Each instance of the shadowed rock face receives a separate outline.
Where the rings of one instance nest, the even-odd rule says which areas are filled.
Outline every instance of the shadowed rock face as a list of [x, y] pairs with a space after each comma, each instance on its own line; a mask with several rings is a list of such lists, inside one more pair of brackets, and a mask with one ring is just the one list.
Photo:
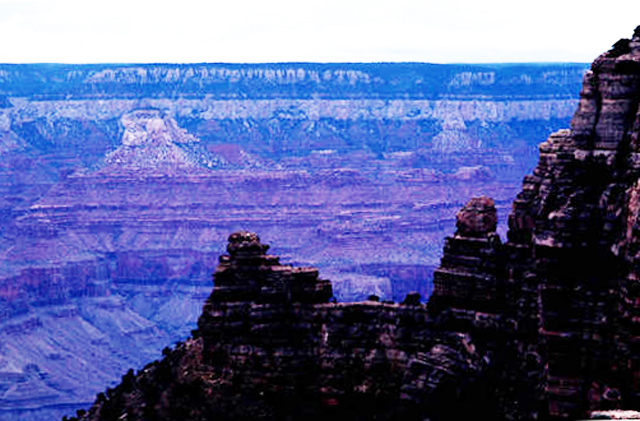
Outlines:
[[330, 287], [314, 270], [283, 267], [254, 234], [240, 233], [231, 236], [228, 257], [223, 257], [215, 276], [216, 287], [204, 308], [195, 337], [127, 380], [105, 399], [99, 399], [84, 419], [114, 419], [125, 414], [133, 419], [171, 419], [179, 414], [186, 419], [222, 418], [343, 417], [356, 409], [361, 419], [450, 419], [479, 414], [500, 419], [562, 419], [621, 414], [610, 410], [640, 408], [640, 303], [640, 183], [640, 26], [631, 40], [623, 40], [595, 61], [585, 78], [580, 104], [569, 129], [552, 134], [540, 147], [540, 160], [532, 175], [526, 177], [509, 218], [508, 241], [503, 244], [495, 232], [495, 210], [490, 198], [473, 198], [458, 214], [456, 234], [447, 239], [441, 264], [434, 276], [435, 290], [426, 309], [411, 294], [402, 305], [375, 302], [338, 304], [326, 302]]
[[638, 326], [640, 307], [638, 251], [638, 182], [640, 171], [638, 160], [640, 124], [640, 39], [637, 29], [633, 38], [616, 43], [612, 50], [598, 57], [585, 77], [579, 107], [572, 121], [571, 129], [554, 133], [540, 147], [540, 160], [532, 175], [526, 177], [509, 219], [508, 242], [490, 241], [490, 233], [477, 234], [480, 230], [468, 228], [484, 214], [473, 199], [459, 214], [458, 233], [447, 240], [441, 266], [434, 275], [435, 292], [430, 303], [435, 308], [480, 308], [492, 312], [499, 308], [519, 325], [514, 341], [519, 351], [513, 355], [521, 365], [513, 370], [529, 388], [529, 402], [520, 402], [520, 412], [545, 418], [585, 418], [591, 410], [640, 409]]
[[522, 192], [516, 200], [509, 222], [509, 241], [506, 245], [508, 283], [514, 290], [512, 296], [519, 302], [528, 302], [529, 308], [517, 308], [538, 327], [530, 339], [542, 356], [544, 408], [553, 417], [579, 417], [591, 409], [639, 408], [638, 390], [637, 307], [637, 252], [632, 243], [638, 242], [634, 188], [640, 175], [636, 159], [640, 129], [640, 52], [635, 46], [640, 41], [637, 31], [627, 48], [619, 46], [599, 57], [585, 77], [579, 107], [573, 119], [571, 129], [556, 133], [540, 146], [540, 162], [532, 175], [525, 178]]
[[502, 311], [505, 305], [504, 284], [499, 278], [503, 259], [502, 250], [502, 242], [496, 233], [497, 217], [493, 200], [485, 197], [471, 199], [457, 214], [457, 230], [454, 236], [446, 238], [443, 257], [440, 266], [434, 273], [434, 291], [428, 303], [433, 310], [451, 307], [481, 310], [492, 312]]
[[[331, 417], [362, 419], [423, 419], [426, 415], [438, 420], [470, 415], [472, 410], [491, 408], [484, 399], [488, 391], [475, 395], [487, 385], [477, 383], [487, 366], [468, 335], [441, 331], [442, 323], [431, 319], [425, 307], [416, 300], [407, 300], [407, 304], [385, 304], [377, 302], [330, 304], [331, 284], [318, 278], [317, 269], [282, 266], [277, 257], [265, 254], [268, 247], [253, 233], [239, 232], [229, 236], [228, 255], [222, 256], [215, 274], [215, 287], [203, 310], [195, 336], [166, 355], [162, 361], [151, 364], [100, 399], [83, 419], [110, 420], [127, 415], [128, 419], [178, 419], [190, 420], [213, 419], [324, 419]], [[498, 330], [498, 323], [486, 330]]]

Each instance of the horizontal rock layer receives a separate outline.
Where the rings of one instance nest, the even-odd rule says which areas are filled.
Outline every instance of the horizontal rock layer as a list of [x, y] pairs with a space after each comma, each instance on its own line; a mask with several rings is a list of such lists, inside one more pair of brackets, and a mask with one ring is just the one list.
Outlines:
[[[307, 63], [283, 64], [152, 64], [110, 65], [106, 64], [88, 65], [0, 65], [0, 78], [3, 94], [10, 96], [28, 96], [50, 98], [103, 98], [107, 96], [136, 97], [200, 96], [204, 93], [213, 97], [232, 98], [278, 98], [296, 96], [301, 98], [316, 97], [343, 98], [347, 97], [364, 98], [368, 97], [391, 98], [490, 95], [505, 95], [574, 96], [571, 85], [579, 81], [585, 66], [581, 64], [459, 65], [444, 65], [417, 63], [331, 64]], [[2, 100], [0, 108], [9, 102]]]
[[[589, 412], [639, 408], [638, 395], [637, 260], [638, 166], [636, 162], [640, 96], [640, 52], [634, 47], [640, 40], [640, 27], [632, 40], [622, 40], [595, 61], [585, 77], [580, 103], [569, 130], [555, 132], [540, 147], [540, 160], [532, 175], [525, 177], [522, 191], [516, 199], [509, 220], [508, 242], [490, 241], [491, 234], [485, 234], [479, 241], [474, 238], [479, 230], [471, 229], [488, 211], [479, 211], [472, 201], [459, 215], [458, 232], [448, 239], [441, 265], [434, 277], [435, 290], [432, 302], [440, 308], [480, 309], [507, 315], [520, 326], [515, 339], [514, 372], [530, 390], [528, 402], [519, 402], [520, 410], [525, 416], [557, 419], [589, 417]], [[483, 245], [474, 247], [466, 245], [472, 241]], [[524, 368], [529, 358], [532, 366]]]

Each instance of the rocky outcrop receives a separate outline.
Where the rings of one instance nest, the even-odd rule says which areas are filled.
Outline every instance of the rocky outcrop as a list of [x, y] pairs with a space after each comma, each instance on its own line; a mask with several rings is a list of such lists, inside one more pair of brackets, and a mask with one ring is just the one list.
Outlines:
[[[487, 306], [490, 312], [500, 312], [519, 325], [514, 344], [519, 351], [511, 356], [521, 361], [532, 360], [529, 373], [513, 367], [522, 382], [541, 392], [528, 394], [532, 402], [519, 408], [520, 413], [546, 418], [585, 418], [589, 411], [638, 408], [638, 380], [637, 277], [637, 215], [638, 211], [636, 141], [639, 129], [640, 79], [640, 27], [631, 40], [622, 40], [595, 61], [585, 78], [579, 107], [573, 119], [571, 129], [554, 133], [540, 147], [540, 161], [532, 175], [526, 177], [509, 219], [508, 242], [491, 247], [473, 249], [459, 246], [465, 237], [487, 239], [485, 217], [490, 208], [485, 202], [480, 211], [475, 199], [458, 216], [458, 233], [448, 240], [441, 266], [434, 275], [435, 289], [433, 301], [436, 306], [472, 309], [492, 297], [501, 297]], [[474, 290], [486, 291], [486, 280], [495, 290], [470, 297]]]
[[526, 291], [522, 298], [535, 299], [536, 305], [528, 310], [532, 320], [537, 317], [539, 335], [536, 339], [545, 359], [544, 389], [549, 415], [556, 417], [577, 417], [589, 409], [615, 409], [620, 406], [637, 407], [636, 386], [631, 379], [635, 376], [633, 324], [633, 293], [629, 293], [637, 270], [627, 244], [633, 227], [633, 187], [639, 175], [634, 162], [634, 140], [639, 128], [636, 123], [640, 98], [640, 55], [628, 46], [640, 40], [637, 30], [632, 42], [622, 41], [597, 59], [585, 77], [581, 100], [570, 130], [559, 131], [540, 147], [540, 162], [533, 175], [525, 178], [523, 190], [514, 204], [507, 247], [520, 257], [507, 262], [506, 269], [511, 275], [507, 282], [516, 288], [520, 285], [535, 285], [538, 291]]
[[434, 273], [434, 290], [429, 302], [431, 309], [442, 309], [451, 307], [486, 311], [494, 313], [504, 311], [505, 303], [505, 293], [500, 268], [502, 261], [502, 243], [496, 232], [497, 222], [497, 214], [494, 201], [486, 196], [470, 200], [457, 215], [457, 230], [454, 236], [445, 239], [444, 254], [440, 266]]
[[[167, 353], [162, 361], [148, 365], [135, 376], [129, 375], [121, 385], [103, 395], [82, 419], [176, 419], [179, 413], [179, 419], [266, 419], [347, 417], [362, 419], [422, 419], [426, 416], [441, 419], [470, 415], [469, 410], [488, 407], [483, 396], [474, 394], [485, 386], [475, 382], [481, 377], [486, 365], [468, 335], [438, 330], [441, 323], [433, 321], [419, 301], [407, 299], [405, 304], [390, 304], [373, 301], [358, 303], [330, 303], [331, 283], [319, 278], [317, 269], [282, 266], [277, 257], [266, 254], [267, 248], [254, 233], [240, 232], [230, 235], [227, 255], [222, 256], [214, 277], [215, 287], [203, 310], [195, 337]], [[459, 401], [468, 405], [454, 405]]]
[[156, 110], [139, 110], [122, 116], [121, 123], [124, 128], [121, 146], [106, 156], [105, 161], [106, 168], [101, 171], [111, 174], [119, 170], [151, 170], [157, 173], [167, 169], [192, 169], [198, 166], [200, 162], [209, 167], [215, 166], [214, 162], [205, 160], [203, 156], [199, 156], [192, 150], [188, 148], [199, 142], [197, 138], [178, 126], [173, 118]]

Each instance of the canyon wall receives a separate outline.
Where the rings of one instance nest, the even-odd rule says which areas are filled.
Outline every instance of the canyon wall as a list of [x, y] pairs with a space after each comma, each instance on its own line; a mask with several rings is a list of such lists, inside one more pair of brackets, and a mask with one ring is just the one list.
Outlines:
[[[637, 241], [637, 141], [639, 129], [640, 75], [640, 26], [632, 38], [619, 41], [612, 50], [597, 58], [584, 79], [579, 108], [571, 121], [571, 129], [554, 133], [540, 147], [540, 160], [532, 175], [525, 177], [522, 191], [516, 199], [509, 220], [508, 241], [503, 245], [496, 242], [494, 254], [503, 255], [503, 262], [496, 266], [481, 254], [481, 265], [473, 265], [472, 273], [482, 272], [480, 279], [461, 276], [461, 268], [466, 268], [465, 251], [450, 247], [444, 251], [443, 269], [436, 271], [434, 300], [456, 307], [466, 307], [470, 286], [491, 297], [503, 297], [505, 308], [520, 324], [520, 348], [528, 351], [538, 377], [529, 383], [541, 392], [538, 396], [540, 413], [552, 418], [582, 418], [591, 410], [638, 409], [637, 324], [637, 252], [633, 244]], [[497, 280], [484, 285], [490, 278], [485, 275], [486, 270]]]
[[[472, 196], [491, 195], [503, 222], [522, 176], [535, 164], [539, 139], [567, 124], [578, 103], [579, 83], [587, 66], [579, 64], [485, 65], [372, 64], [285, 64], [239, 65], [0, 65], [0, 322], [0, 419], [42, 420], [68, 413], [68, 408], [89, 403], [106, 384], [116, 385], [122, 372], [160, 356], [161, 348], [184, 338], [195, 328], [203, 300], [210, 293], [210, 272], [224, 250], [228, 233], [242, 229], [260, 232], [284, 262], [318, 266], [332, 281], [334, 295], [341, 301], [359, 301], [374, 293], [384, 300], [402, 301], [410, 290], [430, 295], [432, 274], [440, 259], [444, 236], [455, 227], [455, 212]], [[60, 336], [63, 328], [76, 333]], [[496, 230], [505, 235], [504, 222]]]

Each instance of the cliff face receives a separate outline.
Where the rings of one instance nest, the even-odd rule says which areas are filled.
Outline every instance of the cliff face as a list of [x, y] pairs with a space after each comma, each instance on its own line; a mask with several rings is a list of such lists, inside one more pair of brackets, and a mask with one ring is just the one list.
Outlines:
[[598, 58], [585, 78], [579, 107], [573, 120], [571, 130], [557, 133], [541, 146], [541, 160], [533, 175], [525, 179], [523, 192], [518, 196], [510, 222], [509, 246], [528, 257], [507, 265], [507, 270], [526, 261], [530, 266], [520, 275], [515, 274], [507, 281], [517, 285], [523, 279], [532, 278], [537, 286], [539, 341], [546, 356], [545, 390], [550, 414], [560, 416], [607, 405], [638, 408], [636, 333], [634, 329], [637, 267], [634, 263], [636, 253], [632, 245], [636, 237], [635, 188], [639, 175], [636, 160], [639, 125], [640, 79], [640, 30], [636, 30], [632, 40], [621, 40], [612, 50]]
[[[637, 218], [637, 182], [639, 175], [637, 161], [637, 139], [640, 126], [640, 27], [632, 39], [619, 41], [612, 50], [599, 57], [585, 76], [579, 107], [572, 121], [571, 130], [563, 130], [553, 134], [540, 147], [540, 161], [532, 175], [525, 177], [523, 190], [516, 199], [509, 220], [508, 241], [503, 245], [496, 243], [496, 250], [503, 260], [499, 263], [497, 281], [488, 283], [502, 293], [504, 311], [519, 322], [519, 346], [531, 355], [537, 366], [538, 380], [531, 379], [543, 393], [538, 396], [540, 414], [552, 417], [583, 417], [588, 410], [626, 408], [638, 408], [637, 311]], [[473, 253], [483, 264], [473, 264], [471, 270], [478, 278], [465, 277], [469, 251], [452, 246], [459, 243], [457, 235], [448, 241], [441, 268], [436, 273], [433, 302], [449, 303], [455, 307], [467, 307], [471, 287], [480, 288], [497, 273], [483, 254]]]
[[[108, 64], [74, 65], [49, 64], [43, 65], [22, 65], [0, 64], [0, 79], [3, 95], [10, 97], [27, 97], [51, 99], [106, 98], [116, 96], [130, 98], [170, 98], [182, 96], [199, 96], [203, 93], [219, 98], [352, 98], [378, 97], [383, 99], [402, 98], [437, 98], [445, 96], [467, 97], [476, 95], [503, 96], [547, 96], [573, 98], [572, 85], [584, 70], [583, 64], [533, 64], [443, 65], [420, 63], [351, 63], [329, 64], [311, 63], [205, 64], [144, 64], [112, 65]], [[2, 98], [0, 108], [6, 107], [12, 102]]]
[[580, 103], [570, 128], [553, 134], [540, 147], [540, 161], [532, 175], [526, 177], [510, 216], [506, 243], [496, 235], [496, 211], [494, 201], [485, 197], [473, 199], [458, 213], [456, 234], [447, 239], [441, 265], [434, 273], [434, 291], [426, 309], [410, 294], [401, 305], [373, 302], [345, 304], [325, 303], [330, 293], [328, 282], [319, 280], [315, 270], [283, 267], [251, 233], [234, 234], [216, 273], [214, 291], [205, 306], [196, 336], [98, 400], [84, 419], [171, 419], [177, 409], [183, 418], [233, 417], [344, 416], [356, 410], [363, 419], [429, 418], [445, 420], [467, 415], [460, 401], [477, 414], [506, 419], [559, 419], [587, 417], [593, 411], [640, 408], [639, 314], [640, 306], [638, 234], [640, 227], [640, 164], [640, 26], [631, 40], [622, 40], [595, 61], [585, 77]]

